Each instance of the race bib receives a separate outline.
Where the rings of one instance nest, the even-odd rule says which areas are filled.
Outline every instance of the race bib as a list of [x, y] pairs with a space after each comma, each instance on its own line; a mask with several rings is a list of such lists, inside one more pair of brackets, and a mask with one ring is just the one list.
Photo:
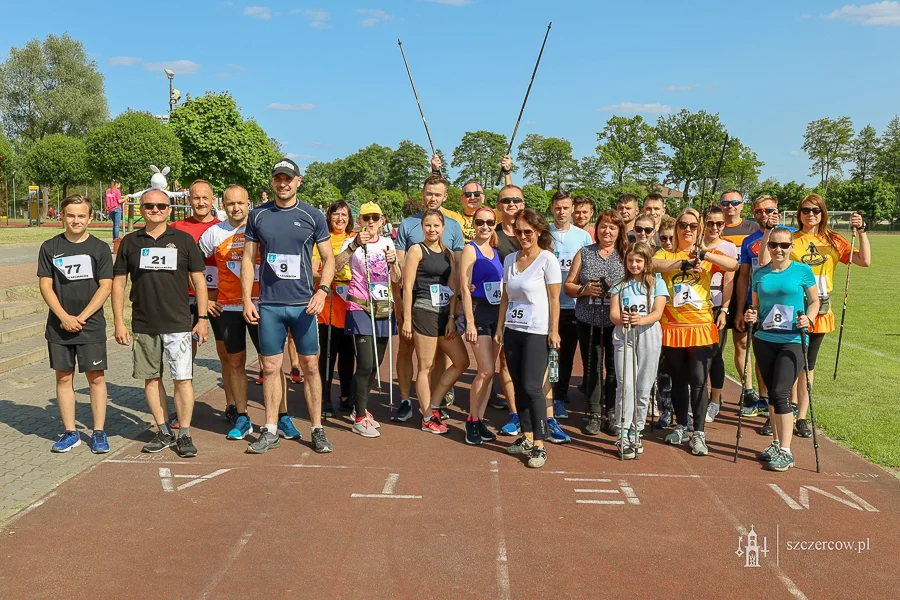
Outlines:
[[714, 307], [720, 307], [722, 304], [724, 280], [724, 273], [718, 272], [712, 273], [711, 282], [711, 291], [710, 289], [712, 303]]
[[823, 274], [815, 276], [817, 290], [819, 296], [826, 296], [830, 294], [827, 287], [827, 279]]
[[141, 250], [141, 255], [138, 268], [146, 270], [160, 270], [175, 271], [177, 268], [177, 248], [145, 248]]
[[345, 301], [347, 301], [349, 286], [345, 285], [337, 285], [333, 288], [336, 295], [337, 295]]
[[65, 257], [57, 258], [53, 260], [54, 265], [68, 280], [73, 281], [93, 278], [93, 271], [92, 262], [89, 255], [77, 255]]
[[533, 305], [523, 302], [513, 302], [509, 302], [506, 314], [505, 321], [507, 325], [523, 325], [527, 327], [532, 320]]
[[780, 304], [775, 304], [769, 312], [762, 324], [762, 330], [777, 330], [792, 331], [793, 327], [794, 307]]
[[437, 284], [432, 284], [430, 287], [431, 302], [434, 307], [439, 307], [448, 306], [451, 298], [454, 294], [450, 288], [446, 286]]
[[[389, 290], [387, 285], [383, 283], [371, 283], [369, 286], [369, 290], [371, 299], [377, 301], [387, 301], [389, 298]], [[449, 297], [448, 300], [449, 303]]]
[[677, 309], [687, 304], [688, 304], [697, 309], [701, 309], [703, 304], [702, 300], [696, 291], [692, 286], [685, 284], [675, 284], [673, 287], [673, 304]]
[[622, 302], [624, 312], [629, 312], [632, 306], [637, 306], [637, 311], [640, 316], [647, 316], [649, 313], [646, 295], [632, 296], [634, 295], [622, 295]]
[[752, 257], [751, 260], [751, 271], [752, 273], [759, 269], [759, 261], [758, 257]]
[[267, 256], [267, 263], [279, 279], [299, 279], [301, 275], [301, 257], [298, 255], [293, 255], [270, 253]]
[[[242, 269], [242, 261], [227, 261], [226, 265], [230, 272], [236, 277], [240, 280]], [[254, 282], [259, 281], [259, 272], [260, 264], [254, 264]]]
[[495, 282], [484, 282], [483, 286], [484, 290], [485, 296], [489, 303], [493, 305], [497, 305], [500, 303], [502, 296], [502, 281], [497, 281]]
[[206, 281], [208, 289], [216, 289], [218, 286], [219, 275], [218, 274], [218, 268], [215, 266], [206, 266], [204, 269], [204, 277]]
[[554, 252], [559, 262], [560, 268], [562, 272], [566, 273], [571, 270], [571, 266], [575, 253], [567, 252]]

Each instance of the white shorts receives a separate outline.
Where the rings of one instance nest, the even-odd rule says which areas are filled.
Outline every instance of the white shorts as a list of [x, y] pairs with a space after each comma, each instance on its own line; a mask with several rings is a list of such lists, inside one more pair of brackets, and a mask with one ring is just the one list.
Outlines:
[[147, 380], [161, 377], [164, 356], [173, 380], [191, 380], [193, 367], [192, 352], [192, 341], [190, 332], [182, 333], [152, 334], [135, 333], [133, 337], [133, 378]]

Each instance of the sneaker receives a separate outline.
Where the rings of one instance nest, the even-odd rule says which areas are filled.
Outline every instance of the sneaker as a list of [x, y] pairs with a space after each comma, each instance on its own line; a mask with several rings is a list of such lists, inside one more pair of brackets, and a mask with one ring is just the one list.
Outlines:
[[[644, 448], [642, 442], [642, 435], [638, 432], [636, 442], [634, 443], [634, 447], [638, 455], [639, 454], [643, 454]], [[632, 431], [632, 439], [634, 439], [634, 435]]]
[[552, 443], [557, 444], [563, 444], [571, 442], [571, 437], [562, 430], [561, 427], [555, 418], [551, 418], [547, 420], [548, 429], [551, 436], [547, 439]]
[[520, 437], [512, 444], [506, 448], [507, 453], [513, 455], [530, 454], [535, 445], [524, 436]]
[[478, 428], [480, 436], [483, 442], [487, 442], [496, 441], [497, 437], [488, 427], [483, 419], [479, 419], [478, 424]]
[[104, 431], [94, 431], [91, 440], [91, 451], [95, 454], [103, 454], [108, 453], [110, 449], [107, 437]]
[[510, 413], [509, 421], [500, 429], [500, 434], [504, 435], [508, 435], [512, 436], [521, 434], [521, 426], [519, 418], [517, 413]]
[[248, 445], [246, 453], [259, 454], [264, 454], [267, 450], [280, 447], [280, 440], [277, 433], [271, 433], [264, 427], [260, 429], [260, 434], [256, 441]]
[[794, 422], [796, 422], [798, 417], [798, 405], [795, 403], [791, 403], [793, 418]]
[[714, 421], [715, 418], [718, 414], [720, 410], [720, 405], [715, 403], [711, 402], [708, 407], [707, 414], [705, 420], [706, 423], [710, 423]]
[[292, 368], [290, 374], [290, 379], [293, 384], [299, 384], [304, 382], [304, 378], [300, 371], [300, 369], [296, 368]]
[[694, 430], [693, 417], [690, 413], [687, 419], [687, 424], [686, 428], [689, 433], [693, 433]]
[[509, 406], [506, 400], [500, 398], [492, 393], [488, 401], [488, 405], [493, 408], [503, 410], [508, 410]]
[[685, 443], [689, 438], [688, 433], [685, 427], [681, 425], [676, 425], [671, 433], [667, 434], [664, 439], [665, 443], [675, 445]]
[[277, 434], [283, 437], [287, 440], [299, 440], [302, 436], [300, 431], [296, 428], [290, 415], [285, 415], [280, 417], [277, 424]]
[[192, 458], [197, 456], [197, 449], [192, 441], [191, 436], [182, 436], [177, 438], [175, 446], [175, 451], [178, 456], [182, 458]]
[[322, 405], [322, 409], [321, 414], [323, 419], [330, 418], [334, 418], [334, 413], [332, 404], [330, 400], [323, 400]]
[[171, 415], [168, 424], [170, 430], [178, 430], [180, 427], [177, 415]]
[[783, 450], [781, 450], [765, 465], [768, 469], [780, 472], [786, 471], [794, 466], [794, 457]]
[[760, 404], [759, 412], [759, 416], [763, 416], [767, 418], [769, 417], [769, 403], [768, 398], [764, 397], [760, 397], [759, 406]]
[[440, 408], [438, 412], [439, 412], [440, 419], [443, 421], [451, 419], [449, 414], [444, 408]]
[[760, 399], [758, 394], [752, 389], [748, 389], [744, 391], [742, 398], [742, 407], [749, 408], [758, 405]]
[[655, 426], [656, 429], [662, 429], [671, 427], [673, 423], [673, 418], [672, 411], [667, 409], [662, 411], [658, 420]]
[[234, 426], [238, 418], [238, 413], [236, 405], [230, 404], [226, 406], [224, 415], [226, 420], [227, 420]]
[[445, 408], [450, 406], [454, 404], [455, 400], [455, 393], [453, 389], [452, 389], [446, 393], [440, 405], [440, 408]]
[[465, 425], [465, 442], [470, 445], [479, 445], [483, 443], [480, 433], [477, 421], [466, 420]]
[[779, 440], [773, 440], [771, 443], [763, 452], [759, 453], [757, 457], [759, 461], [766, 463], [770, 462], [781, 450]]
[[256, 379], [255, 381], [256, 385], [262, 385], [263, 383], [263, 376], [261, 372]]
[[406, 422], [412, 415], [412, 406], [410, 400], [401, 400], [399, 407], [391, 414], [390, 421], [397, 421]]
[[760, 416], [761, 412], [761, 406], [759, 401], [751, 406], [748, 406], [741, 409], [742, 416], [746, 418], [750, 418]]
[[233, 428], [226, 434], [226, 439], [231, 440], [239, 440], [243, 439], [253, 431], [252, 423], [247, 415], [239, 415], [236, 420]]
[[690, 440], [691, 453], [698, 456], [706, 456], [709, 452], [705, 439], [705, 432], [695, 431]]
[[636, 454], [636, 450], [630, 439], [623, 439], [620, 435], [614, 445], [619, 449], [619, 452], [623, 459], [627, 460], [634, 459]]
[[794, 429], [797, 436], [803, 438], [808, 438], [812, 437], [812, 430], [809, 423], [808, 419], [798, 419], [795, 425]]
[[617, 435], [619, 427], [615, 419], [615, 408], [611, 408], [607, 410], [606, 417], [606, 427], [605, 431], [610, 435]]
[[553, 400], [553, 412], [554, 418], [559, 419], [567, 419], [569, 416], [564, 400]]
[[367, 418], [365, 418], [360, 421], [355, 421], [352, 427], [353, 431], [364, 437], [371, 438], [375, 438], [380, 436], [380, 433], [371, 420]]
[[767, 418], [765, 422], [759, 432], [762, 436], [773, 436], [773, 428], [770, 419]]
[[[366, 419], [370, 421], [373, 427], [377, 429], [380, 428], [380, 424], [376, 421], [371, 413], [366, 409]], [[355, 407], [351, 413], [351, 418], [355, 423], [356, 419], [356, 414]]]
[[446, 434], [449, 430], [442, 421], [438, 410], [433, 410], [431, 416], [428, 420], [423, 419], [421, 429], [434, 434]]
[[56, 453], [64, 453], [81, 444], [80, 434], [76, 431], [70, 431], [68, 430], [59, 436], [59, 440], [52, 445], [51, 452]]
[[526, 465], [530, 468], [540, 468], [545, 465], [547, 458], [547, 453], [544, 447], [534, 446]]
[[324, 428], [320, 427], [318, 428], [314, 428], [311, 435], [312, 439], [312, 446], [314, 451], [318, 453], [329, 453], [333, 452], [333, 447], [327, 438]]
[[591, 413], [588, 422], [583, 430], [585, 434], [594, 436], [599, 434], [603, 430], [603, 425], [602, 416], [597, 413]]
[[141, 452], [146, 453], [157, 453], [165, 449], [175, 445], [175, 440], [173, 436], [164, 433], [160, 431], [157, 431], [156, 435], [146, 444], [142, 447]]

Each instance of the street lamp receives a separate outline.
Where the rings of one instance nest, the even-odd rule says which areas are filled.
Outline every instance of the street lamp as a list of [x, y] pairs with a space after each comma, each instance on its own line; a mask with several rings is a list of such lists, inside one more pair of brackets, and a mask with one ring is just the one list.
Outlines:
[[180, 91], [173, 87], [173, 81], [175, 74], [172, 70], [164, 69], [164, 72], [168, 78], [169, 84], [169, 115], [171, 118], [171, 113], [174, 107], [177, 103], [180, 98]]

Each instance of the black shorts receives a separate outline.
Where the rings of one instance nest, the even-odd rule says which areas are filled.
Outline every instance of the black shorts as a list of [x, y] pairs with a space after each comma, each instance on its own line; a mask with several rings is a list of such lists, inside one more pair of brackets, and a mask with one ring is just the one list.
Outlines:
[[449, 312], [444, 312], [438, 313], [424, 308], [413, 306], [412, 313], [413, 328], [415, 332], [428, 337], [441, 337], [445, 335], [447, 324], [449, 320]]
[[235, 354], [246, 351], [246, 337], [249, 330], [250, 337], [251, 341], [258, 354], [259, 352], [259, 326], [249, 324], [245, 321], [242, 311], [223, 311], [220, 316], [216, 318], [219, 333], [215, 339], [224, 342], [227, 354]]
[[[730, 301], [728, 314], [726, 316], [726, 322], [725, 329], [735, 329], [735, 320], [737, 317], [737, 294], [735, 290]], [[741, 315], [741, 319], [743, 319], [743, 315]]]
[[486, 335], [493, 337], [495, 335], [499, 316], [499, 304], [495, 305], [480, 297], [473, 297], [473, 311], [475, 322], [475, 327], [479, 336]]
[[77, 358], [78, 371], [82, 373], [90, 371], [107, 371], [107, 348], [106, 341], [101, 342], [71, 345], [58, 344], [48, 341], [48, 348], [50, 367], [55, 370], [66, 372], [75, 372]]
[[199, 320], [198, 314], [197, 301], [195, 295], [189, 295], [189, 308], [191, 315], [192, 320], [191, 325], [192, 330], [196, 326]]

